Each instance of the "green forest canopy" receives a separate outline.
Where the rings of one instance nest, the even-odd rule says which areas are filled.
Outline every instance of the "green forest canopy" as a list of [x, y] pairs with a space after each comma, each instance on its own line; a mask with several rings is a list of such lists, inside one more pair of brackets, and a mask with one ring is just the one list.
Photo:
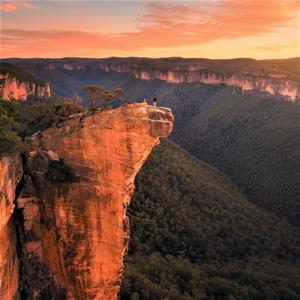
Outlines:
[[299, 264], [300, 246], [300, 236], [298, 230], [268, 213], [252, 205], [222, 173], [203, 162], [199, 161], [171, 141], [163, 141], [153, 152], [136, 179], [136, 190], [128, 211], [131, 224], [131, 235], [129, 255], [126, 259], [124, 281], [121, 293], [121, 299], [228, 299], [297, 299], [300, 292]]

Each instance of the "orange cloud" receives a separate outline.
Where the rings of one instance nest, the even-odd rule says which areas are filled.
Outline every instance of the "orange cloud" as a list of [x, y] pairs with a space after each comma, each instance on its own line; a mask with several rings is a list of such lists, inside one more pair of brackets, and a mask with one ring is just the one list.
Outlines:
[[283, 48], [281, 45], [269, 45], [257, 47], [252, 48], [253, 50], [258, 51], [264, 51], [268, 52], [272, 51], [273, 52], [277, 52], [284, 51], [288, 49], [297, 49], [299, 46], [299, 44], [290, 44], [286, 45], [286, 43]]
[[21, 30], [11, 29], [2, 30], [1, 41], [3, 46], [2, 57], [15, 56], [86, 56], [97, 51], [121, 51], [130, 53], [136, 51], [143, 51], [143, 49], [168, 47], [194, 46], [225, 39], [230, 40], [245, 37], [256, 36], [275, 31], [297, 17], [299, 0], [271, 0], [267, 1], [249, 0], [225, 0], [220, 2], [209, 3], [197, 2], [193, 4], [173, 4], [169, 2], [161, 3], [157, 2], [148, 4], [149, 12], [137, 20], [139, 25], [135, 31], [112, 34], [78, 31]]
[[143, 25], [138, 33], [132, 34], [139, 37], [150, 35], [149, 36], [153, 35], [154, 40], [161, 41], [171, 46], [189, 44], [200, 44], [226, 38], [230, 39], [235, 38], [258, 35], [274, 31], [292, 19], [298, 17], [299, 7], [299, 0], [271, 0], [267, 1], [253, 0], [225, 0], [214, 4], [205, 2], [206, 5], [196, 4], [186, 6], [184, 5], [173, 5], [171, 6], [167, 3], [154, 3], [150, 4], [151, 11], [144, 17], [145, 21], [152, 23], [152, 25]]
[[11, 13], [16, 11], [20, 9], [26, 9], [35, 7], [33, 4], [27, 1], [22, 1], [23, 0], [19, 1], [7, 1], [1, 2], [0, 7], [0, 11], [7, 13]]

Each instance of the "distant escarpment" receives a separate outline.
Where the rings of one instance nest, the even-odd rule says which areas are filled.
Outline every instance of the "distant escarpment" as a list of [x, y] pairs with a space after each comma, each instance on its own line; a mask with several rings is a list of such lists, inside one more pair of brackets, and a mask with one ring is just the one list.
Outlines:
[[17, 206], [23, 219], [23, 224], [19, 228], [21, 251], [20, 263], [22, 270], [20, 280], [21, 293], [25, 299], [116, 299], [119, 290], [123, 268], [123, 258], [127, 250], [129, 239], [129, 223], [126, 214], [126, 209], [130, 202], [134, 189], [134, 178], [155, 145], [159, 144], [159, 138], [169, 136], [173, 126], [173, 115], [169, 109], [149, 107], [145, 104], [132, 104], [114, 109], [87, 115], [75, 116], [36, 134], [27, 141], [28, 149], [26, 156], [27, 181], [17, 200]]
[[45, 74], [49, 75], [54, 70], [63, 70], [67, 72], [82, 72], [100, 70], [108, 72], [112, 71], [132, 74], [137, 78], [144, 80], [150, 80], [154, 79], [163, 80], [172, 83], [200, 83], [216, 85], [224, 84], [242, 89], [244, 91], [252, 91], [268, 93], [274, 95], [284, 96], [290, 100], [294, 100], [299, 97], [299, 89], [300, 79], [299, 68], [300, 58], [296, 58], [276, 60], [233, 59], [223, 60], [203, 59], [163, 58], [159, 59], [141, 58], [120, 58], [114, 57], [105, 59], [93, 59], [67, 58], [61, 59], [9, 60], [13, 63], [21, 67], [39, 74]]
[[259, 70], [255, 71], [247, 70], [241, 72], [238, 68], [234, 73], [230, 72], [222, 72], [222, 70], [214, 70], [205, 65], [196, 63], [170, 66], [170, 68], [166, 69], [156, 66], [148, 68], [135, 63], [121, 63], [112, 61], [100, 64], [100, 67], [106, 71], [126, 72], [131, 73], [137, 78], [145, 80], [150, 80], [157, 79], [166, 81], [172, 83], [200, 83], [217, 85], [215, 84], [223, 84], [240, 88], [244, 91], [250, 91], [265, 92], [274, 95], [282, 95], [294, 100], [299, 96], [299, 84], [295, 81], [288, 79], [288, 75], [284, 72], [280, 73], [276, 72], [268, 73]]
[[1, 63], [0, 68], [0, 96], [4, 100], [8, 100], [12, 99], [19, 100], [26, 100], [29, 98], [41, 98], [50, 97], [51, 93], [49, 84], [27, 73], [26, 72], [6, 63]]

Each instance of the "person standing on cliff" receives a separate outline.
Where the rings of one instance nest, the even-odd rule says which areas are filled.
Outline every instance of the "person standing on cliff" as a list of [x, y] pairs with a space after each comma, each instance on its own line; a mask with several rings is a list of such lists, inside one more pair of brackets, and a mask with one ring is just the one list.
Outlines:
[[157, 98], [153, 98], [153, 106], [156, 107], [157, 107]]

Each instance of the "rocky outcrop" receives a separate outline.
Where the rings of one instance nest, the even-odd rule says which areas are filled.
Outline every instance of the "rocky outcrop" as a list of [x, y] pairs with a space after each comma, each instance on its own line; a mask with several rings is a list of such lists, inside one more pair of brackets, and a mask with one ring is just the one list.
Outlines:
[[182, 68], [178, 67], [174, 70], [163, 71], [159, 69], [145, 69], [141, 68], [137, 65], [133, 64], [105, 63], [101, 63], [100, 67], [107, 72], [111, 71], [132, 73], [137, 78], [145, 80], [157, 79], [166, 81], [172, 83], [193, 83], [216, 84], [224, 84], [231, 86], [238, 87], [245, 91], [250, 91], [265, 92], [274, 95], [282, 95], [294, 100], [299, 96], [299, 84], [292, 80], [287, 79], [285, 74], [269, 74], [266, 76], [262, 73], [254, 73], [256, 74], [246, 72], [242, 74], [229, 74], [225, 75], [206, 70], [196, 65], [183, 66]]
[[14, 209], [15, 192], [18, 184], [22, 176], [22, 163], [20, 158], [16, 156], [17, 157], [5, 157], [0, 159], [0, 299], [6, 300], [17, 299], [18, 297], [18, 287], [19, 265], [17, 256], [16, 237], [15, 226], [12, 217]]
[[0, 96], [5, 100], [15, 99], [16, 100], [26, 100], [32, 97], [37, 98], [41, 98], [50, 97], [51, 93], [50, 87], [48, 83], [42, 85], [34, 82], [28, 81], [21, 81], [12, 75], [8, 73], [2, 73], [0, 76]]
[[[170, 134], [173, 124], [173, 115], [169, 109], [150, 107], [143, 103], [123, 106], [114, 110], [109, 110], [85, 116], [75, 116], [42, 132], [38, 132], [28, 141], [27, 166], [30, 176], [17, 202], [24, 219], [20, 236], [22, 247], [22, 293], [29, 299], [117, 299], [123, 268], [123, 258], [126, 253], [129, 239], [129, 223], [125, 213], [134, 190], [134, 179], [154, 146], [158, 144], [160, 137], [166, 137]], [[52, 176], [50, 167], [53, 162], [61, 164], [62, 170], [71, 170], [75, 174], [72, 180], [59, 178], [57, 174]]]

